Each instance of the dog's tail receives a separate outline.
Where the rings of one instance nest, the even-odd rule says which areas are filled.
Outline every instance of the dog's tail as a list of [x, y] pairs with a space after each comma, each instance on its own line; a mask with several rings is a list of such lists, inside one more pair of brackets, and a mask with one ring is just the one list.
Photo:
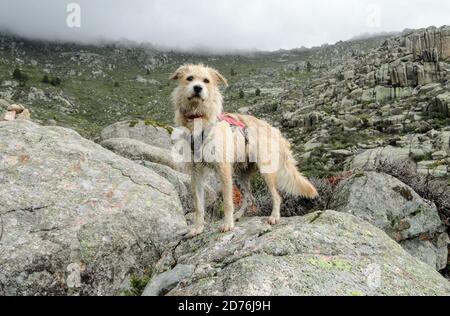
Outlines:
[[316, 189], [313, 184], [300, 173], [297, 168], [297, 163], [292, 154], [291, 149], [291, 145], [282, 137], [280, 144], [281, 145], [280, 152], [280, 166], [276, 174], [277, 187], [282, 191], [289, 194], [296, 196], [301, 196], [307, 198], [313, 199], [318, 197], [318, 193]]

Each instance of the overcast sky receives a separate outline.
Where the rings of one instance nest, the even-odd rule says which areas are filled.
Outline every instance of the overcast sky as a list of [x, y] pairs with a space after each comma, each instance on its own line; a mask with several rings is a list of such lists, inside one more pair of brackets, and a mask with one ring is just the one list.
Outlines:
[[[217, 50], [252, 49], [267, 50], [286, 49], [304, 46], [309, 47], [344, 40], [363, 33], [375, 33], [385, 31], [400, 31], [406, 28], [418, 28], [433, 25], [439, 26], [450, 23], [450, 1], [446, 0], [127, 0], [80, 0], [76, 1], [56, 0], [0, 0], [0, 28], [6, 28], [23, 36], [51, 39], [94, 41], [100, 38], [115, 40], [123, 38], [139, 42], [148, 42], [161, 46], [188, 49], [197, 47], [212, 48]], [[78, 3], [81, 10], [80, 19], [80, 27], [69, 27], [67, 23], [68, 16], [67, 7], [68, 3]], [[78, 25], [76, 10], [70, 17], [70, 26]]]

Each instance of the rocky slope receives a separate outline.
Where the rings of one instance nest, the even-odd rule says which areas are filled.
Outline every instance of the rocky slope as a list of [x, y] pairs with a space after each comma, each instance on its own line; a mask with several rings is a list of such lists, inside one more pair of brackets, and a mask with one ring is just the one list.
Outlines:
[[[363, 191], [357, 181], [365, 181], [359, 176], [341, 184], [345, 188], [333, 203], [341, 213], [332, 211], [318, 212], [302, 217], [285, 218], [280, 226], [270, 227], [265, 218], [257, 217], [241, 221], [235, 231], [227, 234], [219, 234], [216, 222], [209, 223], [205, 234], [187, 242], [181, 237], [187, 230], [187, 221], [180, 202], [184, 194], [178, 185], [189, 181], [188, 177], [168, 166], [145, 160], [128, 160], [117, 155], [65, 128], [41, 126], [27, 120], [16, 120], [9, 122], [0, 122], [0, 192], [0, 291], [0, 295], [114, 295], [139, 292], [131, 287], [136, 277], [150, 280], [145, 293], [149, 295], [379, 295], [450, 295], [450, 283], [436, 272], [446, 259], [447, 234], [443, 233], [435, 206], [428, 204], [405, 186], [383, 175], [368, 173], [366, 177], [377, 180]], [[153, 170], [164, 170], [172, 175], [166, 180]], [[150, 145], [135, 140], [135, 151]], [[378, 183], [391, 193], [375, 195], [380, 189]], [[419, 237], [423, 234], [437, 237], [427, 242]], [[374, 200], [361, 201], [360, 196], [367, 193]], [[130, 142], [130, 138], [116, 139], [117, 144]], [[370, 223], [383, 229], [387, 234]]]
[[[346, 57], [352, 50], [365, 51], [379, 45], [382, 38], [357, 41], [307, 50], [282, 51], [271, 53], [258, 53], [238, 55], [225, 55], [191, 54], [167, 51], [161, 52], [149, 46], [130, 43], [108, 43], [96, 45], [85, 45], [65, 43], [36, 41], [0, 33], [0, 98], [12, 100], [26, 104], [30, 107], [35, 119], [45, 124], [50, 123], [73, 128], [85, 136], [95, 139], [105, 126], [128, 119], [150, 119], [164, 123], [172, 123], [172, 109], [170, 105], [169, 96], [173, 88], [168, 82], [169, 75], [182, 64], [188, 62], [205, 63], [217, 68], [228, 78], [231, 85], [227, 95], [227, 110], [234, 110], [260, 102], [264, 102], [269, 97], [278, 97], [288, 85], [301, 84], [309, 77], [307, 61], [311, 60], [317, 67], [317, 71]], [[255, 99], [255, 91], [259, 87], [263, 94]], [[241, 90], [244, 94], [244, 98], [240, 98]], [[269, 80], [277, 80], [272, 85]]]

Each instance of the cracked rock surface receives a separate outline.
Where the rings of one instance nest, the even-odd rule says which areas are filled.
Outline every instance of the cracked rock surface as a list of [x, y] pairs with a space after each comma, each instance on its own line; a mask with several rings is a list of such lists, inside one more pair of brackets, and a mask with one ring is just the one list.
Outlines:
[[67, 129], [56, 127], [44, 127], [28, 121], [0, 122], [0, 295], [115, 295], [126, 289], [131, 275], [140, 273], [159, 260], [167, 241], [174, 238], [175, 234], [186, 229], [186, 223], [177, 192], [169, 182], [154, 172], [113, 153]]
[[436, 206], [420, 197], [413, 189], [390, 175], [372, 172], [358, 173], [350, 178], [340, 183], [336, 190], [335, 198], [331, 204], [331, 208], [354, 215], [370, 223], [386, 232], [389, 236], [399, 243], [409, 252], [439, 271], [447, 266], [448, 255], [447, 250], [448, 236], [440, 219]]
[[171, 296], [186, 295], [228, 295], [232, 296], [277, 295], [450, 295], [450, 283], [431, 267], [409, 254], [381, 230], [354, 216], [332, 211], [326, 211], [301, 217], [283, 218], [280, 225], [271, 227], [264, 218], [248, 218], [239, 223], [234, 231], [226, 234], [219, 234], [217, 227], [210, 228], [202, 235], [190, 240], [181, 242], [164, 255], [159, 266], [161, 274], [157, 275], [150, 281], [146, 291], [148, 295], [157, 293]]

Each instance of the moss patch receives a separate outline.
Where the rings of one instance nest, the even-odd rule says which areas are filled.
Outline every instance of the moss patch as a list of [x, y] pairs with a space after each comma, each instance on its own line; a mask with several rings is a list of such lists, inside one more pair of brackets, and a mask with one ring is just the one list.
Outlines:
[[[146, 119], [143, 121], [146, 126], [152, 126], [156, 128], [162, 128], [166, 130], [171, 135], [173, 132], [173, 128], [167, 125], [160, 122], [155, 121], [151, 119]], [[129, 127], [132, 128], [136, 127], [139, 123], [141, 121], [137, 120], [133, 120], [129, 121]]]
[[167, 130], [169, 134], [172, 134], [173, 130], [173, 128], [169, 126], [164, 124], [150, 119], [146, 119], [145, 121], [144, 119], [144, 124], [148, 126], [159, 127], [159, 128], [163, 128]]
[[352, 267], [350, 263], [344, 260], [338, 259], [333, 259], [329, 260], [324, 258], [310, 258], [308, 262], [312, 265], [319, 268], [329, 270], [333, 270], [333, 269], [341, 271], [348, 271], [348, 272], [352, 270]]

